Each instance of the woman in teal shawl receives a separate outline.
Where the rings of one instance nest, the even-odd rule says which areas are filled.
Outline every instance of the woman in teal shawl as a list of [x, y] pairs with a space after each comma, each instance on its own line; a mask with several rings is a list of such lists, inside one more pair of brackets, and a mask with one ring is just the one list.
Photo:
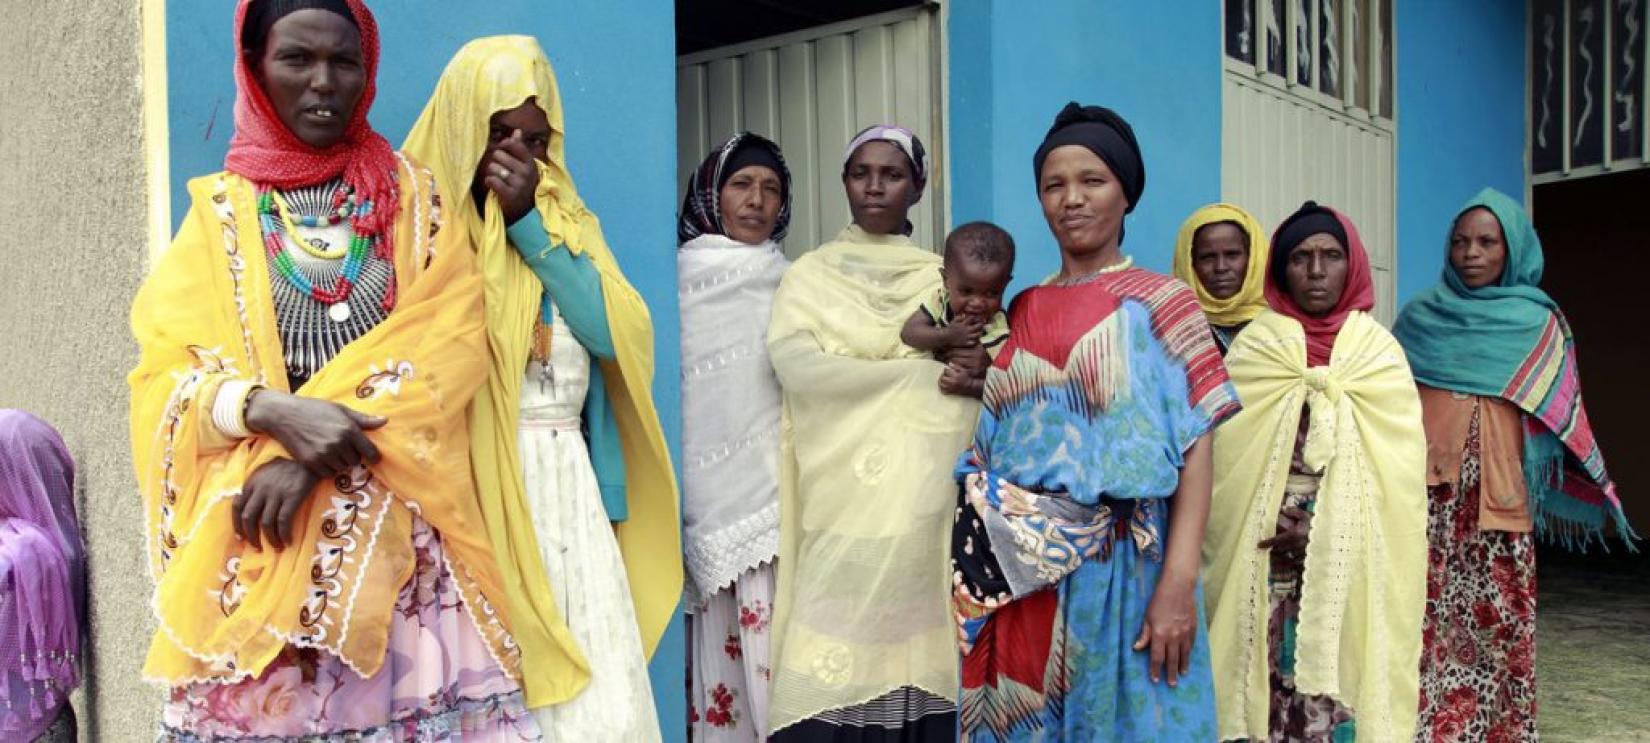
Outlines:
[[1582, 401], [1572, 335], [1557, 303], [1538, 286], [1544, 264], [1541, 246], [1528, 215], [1514, 199], [1486, 188], [1464, 206], [1452, 224], [1442, 282], [1406, 305], [1394, 328], [1420, 387], [1428, 445], [1429, 551], [1427, 610], [1423, 627], [1420, 712], [1417, 741], [1530, 740], [1536, 739], [1534, 649], [1535, 613], [1535, 535], [1579, 549], [1604, 538], [1610, 526], [1632, 548], [1634, 539], [1592, 433]]

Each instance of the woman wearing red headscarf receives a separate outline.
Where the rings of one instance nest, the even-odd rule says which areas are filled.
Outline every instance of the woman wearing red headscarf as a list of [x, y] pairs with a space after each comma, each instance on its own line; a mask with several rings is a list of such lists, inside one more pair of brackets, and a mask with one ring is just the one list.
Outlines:
[[191, 213], [141, 289], [131, 319], [143, 355], [131, 378], [133, 455], [147, 510], [146, 546], [157, 591], [152, 605], [159, 628], [149, 648], [144, 677], [171, 687], [162, 737], [169, 740], [539, 740], [539, 729], [525, 706], [535, 694], [554, 694], [533, 649], [549, 646], [548, 626], [538, 617], [512, 611], [484, 526], [468, 458], [467, 404], [487, 374], [481, 287], [463, 229], [442, 229], [442, 205], [430, 172], [399, 155], [367, 123], [379, 53], [376, 22], [361, 0], [242, 0], [237, 12], [236, 127], [223, 172], [190, 181]]
[[1354, 224], [1340, 212], [1309, 202], [1282, 224], [1274, 237], [1265, 291], [1269, 306], [1236, 339], [1225, 360], [1244, 410], [1215, 432], [1213, 501], [1203, 551], [1220, 738], [1283, 741], [1408, 740], [1415, 726], [1421, 622], [1425, 595], [1425, 449], [1418, 398], [1407, 362], [1395, 339], [1368, 314], [1375, 306], [1370, 264]]

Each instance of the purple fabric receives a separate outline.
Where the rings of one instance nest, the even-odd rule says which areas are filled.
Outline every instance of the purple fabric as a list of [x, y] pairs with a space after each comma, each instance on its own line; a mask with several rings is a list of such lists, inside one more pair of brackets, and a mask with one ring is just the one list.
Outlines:
[[73, 502], [74, 464], [59, 434], [46, 423], [24, 411], [0, 409], [0, 740], [33, 740], [52, 723], [70, 691], [78, 686], [85, 597], [85, 559]]

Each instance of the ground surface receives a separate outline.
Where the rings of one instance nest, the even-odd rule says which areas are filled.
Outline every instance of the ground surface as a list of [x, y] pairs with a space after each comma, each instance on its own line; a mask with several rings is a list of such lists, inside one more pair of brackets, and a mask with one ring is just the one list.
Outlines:
[[1552, 548], [1543, 548], [1538, 565], [1538, 625], [1537, 644], [1538, 724], [1542, 741], [1650, 741], [1650, 544], [1640, 543], [1641, 554], [1629, 555], [1613, 544], [1611, 554], [1600, 554], [1595, 546], [1586, 556], [1572, 556]]

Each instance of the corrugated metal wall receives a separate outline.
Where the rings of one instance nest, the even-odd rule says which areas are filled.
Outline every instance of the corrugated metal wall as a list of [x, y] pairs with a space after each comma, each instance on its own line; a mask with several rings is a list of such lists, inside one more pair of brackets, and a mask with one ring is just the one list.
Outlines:
[[936, 18], [932, 8], [913, 8], [681, 57], [677, 69], [678, 123], [678, 183], [680, 189], [711, 148], [736, 132], [747, 129], [775, 140], [783, 149], [793, 177], [793, 221], [783, 248], [793, 258], [831, 238], [851, 220], [841, 181], [841, 154], [849, 139], [864, 126], [893, 121], [913, 129], [927, 148], [931, 165], [928, 189], [911, 215], [916, 243], [933, 249], [944, 234], [944, 174]]
[[1375, 123], [1340, 114], [1267, 84], [1230, 71], [1226, 73], [1223, 93], [1222, 198], [1250, 210], [1269, 232], [1308, 198], [1341, 210], [1355, 220], [1373, 266], [1377, 300], [1376, 317], [1389, 323], [1395, 314], [1395, 250], [1396, 230], [1394, 133]]

